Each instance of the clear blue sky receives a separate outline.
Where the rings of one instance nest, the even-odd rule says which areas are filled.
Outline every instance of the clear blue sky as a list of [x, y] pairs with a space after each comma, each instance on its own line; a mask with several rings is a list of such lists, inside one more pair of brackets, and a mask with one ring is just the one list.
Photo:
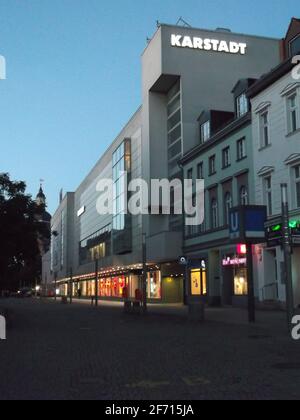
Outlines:
[[292, 16], [300, 17], [299, 0], [253, 0], [245, 2], [237, 0], [73, 0], [0, 0], [0, 52], [7, 60], [7, 81], [0, 81], [0, 172], [9, 172], [14, 179], [21, 179], [27, 182], [29, 192], [35, 195], [39, 186], [39, 179], [44, 178], [50, 212], [56, 209], [60, 187], [67, 191], [74, 190], [140, 104], [140, 55], [146, 44], [146, 38], [155, 32], [157, 20], [166, 23], [175, 23], [181, 15], [193, 26], [207, 28], [228, 27], [237, 32], [278, 37], [283, 37]]

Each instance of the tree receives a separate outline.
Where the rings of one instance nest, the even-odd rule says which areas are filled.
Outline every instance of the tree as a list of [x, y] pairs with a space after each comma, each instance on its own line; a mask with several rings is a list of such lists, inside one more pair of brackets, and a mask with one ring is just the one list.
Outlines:
[[[8, 174], [0, 174], [0, 274], [0, 289], [7, 289], [12, 290], [19, 286], [21, 280], [21, 276], [26, 272], [30, 272], [34, 277], [39, 275], [39, 271], [40, 251], [38, 245], [38, 237], [42, 236], [46, 237], [49, 233], [43, 224], [38, 221], [38, 216], [44, 209], [39, 206], [32, 200], [31, 196], [26, 194], [26, 186], [25, 182], [19, 181], [12, 181]], [[33, 277], [31, 283], [34, 283], [35, 279]]]

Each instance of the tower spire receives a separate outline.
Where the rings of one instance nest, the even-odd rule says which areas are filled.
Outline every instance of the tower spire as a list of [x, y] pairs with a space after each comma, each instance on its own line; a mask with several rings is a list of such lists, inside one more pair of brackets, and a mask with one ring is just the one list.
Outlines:
[[40, 179], [40, 188], [38, 193], [36, 197], [36, 202], [38, 206], [46, 206], [46, 197], [43, 190], [43, 186], [44, 180], [42, 179]]

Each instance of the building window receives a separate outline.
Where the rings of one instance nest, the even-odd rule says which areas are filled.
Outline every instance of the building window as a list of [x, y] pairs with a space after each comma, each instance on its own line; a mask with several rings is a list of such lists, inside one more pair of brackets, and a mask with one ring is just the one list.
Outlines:
[[299, 165], [294, 168], [295, 190], [296, 194], [296, 207], [299, 208], [300, 208], [300, 165]]
[[211, 176], [215, 174], [216, 174], [216, 156], [214, 155], [209, 158], [209, 175]]
[[187, 173], [187, 179], [192, 180], [193, 180], [193, 169], [189, 169]]
[[224, 220], [226, 225], [229, 225], [229, 219], [230, 209], [232, 208], [233, 204], [232, 196], [230, 192], [228, 192], [225, 194], [224, 201]]
[[168, 93], [167, 96], [167, 112], [168, 116], [167, 120], [168, 140], [168, 158], [169, 174], [173, 174], [174, 172], [178, 170], [178, 166], [177, 161], [181, 158], [182, 154], [182, 126], [181, 103], [181, 83], [179, 79]]
[[237, 160], [239, 161], [245, 159], [247, 156], [246, 144], [246, 140], [247, 139], [243, 138], [237, 141]]
[[292, 133], [296, 131], [299, 127], [299, 116], [298, 97], [296, 93], [295, 93], [287, 99], [288, 103], [288, 129], [289, 133]]
[[222, 159], [223, 169], [230, 167], [231, 163], [230, 148], [229, 146], [222, 151]]
[[213, 199], [211, 203], [211, 227], [212, 229], [216, 229], [219, 227], [218, 212], [218, 203], [216, 199]]
[[291, 56], [295, 56], [296, 54], [300, 53], [300, 35], [297, 36], [297, 37], [293, 39], [290, 43], [290, 52]]
[[248, 113], [249, 109], [249, 103], [247, 97], [245, 93], [241, 94], [236, 100], [237, 106], [237, 114], [238, 118]]
[[201, 162], [201, 163], [197, 165], [197, 179], [202, 180], [200, 179], [204, 179], [204, 175], [203, 168], [204, 170], [203, 166], [203, 162]]
[[240, 205], [245, 206], [249, 204], [248, 190], [246, 186], [242, 186], [240, 190]]
[[202, 296], [207, 294], [207, 277], [206, 268], [202, 267], [204, 268], [198, 269], [192, 269], [191, 272], [191, 292], [192, 296]]
[[202, 124], [200, 128], [201, 134], [201, 143], [205, 143], [206, 142], [210, 139], [211, 135], [211, 128], [210, 121], [208, 121], [203, 124]]
[[272, 209], [272, 179], [270, 176], [263, 179], [264, 200], [264, 204], [267, 206], [267, 210], [268, 216], [271, 216], [273, 212]]
[[245, 268], [239, 268], [235, 270], [234, 283], [234, 294], [237, 296], [245, 296], [249, 293], [248, 292], [247, 269]]
[[162, 284], [161, 273], [160, 271], [153, 271], [147, 274], [147, 290], [148, 288], [147, 294], [149, 299], [156, 299], [160, 300], [162, 296], [161, 293]]
[[260, 142], [261, 148], [265, 148], [269, 146], [270, 145], [269, 126], [269, 115], [268, 110], [260, 115]]

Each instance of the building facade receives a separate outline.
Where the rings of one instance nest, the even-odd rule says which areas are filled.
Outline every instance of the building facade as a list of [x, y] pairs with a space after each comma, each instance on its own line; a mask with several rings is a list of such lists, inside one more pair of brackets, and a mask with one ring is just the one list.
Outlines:
[[[204, 111], [199, 118], [199, 132], [200, 144], [185, 155], [182, 161], [184, 175], [185, 179], [205, 179], [205, 213], [204, 222], [201, 226], [185, 227], [184, 254], [189, 259], [188, 280], [189, 293], [193, 296], [204, 295], [211, 305], [245, 305], [247, 301], [248, 289], [246, 250], [243, 244], [237, 245], [229, 242], [229, 214], [231, 208], [254, 203], [254, 188], [251, 121], [250, 103], [245, 95], [247, 88], [255, 81], [252, 79], [245, 79], [238, 81], [232, 92], [232, 106], [235, 111], [229, 114], [222, 111]], [[203, 280], [201, 290], [196, 286], [201, 283], [200, 276]]]
[[284, 303], [286, 299], [286, 292], [284, 262], [284, 256], [282, 246], [282, 207], [281, 184], [287, 184], [290, 213], [290, 226], [293, 244], [292, 260], [293, 282], [295, 306], [300, 306], [300, 249], [299, 245], [300, 225], [300, 82], [293, 77], [292, 71], [294, 67], [292, 60], [293, 55], [300, 52], [300, 20], [293, 19], [286, 38], [283, 43], [286, 47], [286, 60], [251, 87], [248, 93], [251, 99], [253, 127], [252, 126], [255, 185], [255, 203], [267, 206], [268, 215], [267, 234], [267, 243], [256, 246], [256, 261], [260, 300]]
[[[122, 299], [126, 294], [134, 297], [137, 290], [141, 289], [141, 279], [143, 259], [143, 240], [146, 240], [146, 253], [148, 286], [147, 297], [152, 302], [182, 302], [186, 293], [185, 270], [178, 262], [184, 248], [195, 244], [191, 238], [187, 245], [184, 240], [184, 218], [178, 215], [152, 214], [134, 215], [124, 214], [125, 192], [130, 181], [141, 178], [150, 185], [152, 179], [181, 179], [183, 174], [179, 163], [183, 156], [201, 145], [199, 129], [199, 113], [214, 110], [222, 110], [212, 114], [211, 121], [215, 121], [219, 128], [239, 113], [241, 118], [232, 122], [232, 126], [225, 135], [228, 144], [249, 136], [249, 113], [242, 114], [246, 102], [244, 95], [236, 105], [229, 88], [235, 87], [236, 91], [245, 87], [244, 82], [260, 77], [280, 62], [280, 40], [233, 33], [227, 30], [214, 31], [166, 25], [160, 25], [142, 55], [142, 105], [134, 115], [75, 192], [68, 195], [54, 216], [52, 226], [52, 245], [51, 249], [52, 269], [62, 294], [70, 293], [70, 280], [72, 280], [72, 295], [93, 296], [96, 290], [96, 261], [98, 261], [99, 279], [98, 289], [100, 297], [110, 299]], [[232, 177], [232, 199], [237, 201], [237, 195], [242, 192], [240, 183], [245, 183], [244, 195], [251, 195], [251, 184], [248, 179], [246, 160], [242, 159], [224, 172], [223, 181]], [[113, 215], [100, 215], [101, 195], [98, 190], [99, 181], [108, 178], [113, 180]], [[212, 173], [205, 181], [209, 183], [210, 195], [215, 191], [214, 185], [219, 181]], [[220, 298], [219, 288], [214, 283], [210, 283], [212, 297]], [[241, 141], [238, 153], [244, 154], [245, 144]], [[210, 241], [215, 241], [215, 234], [211, 231]], [[140, 207], [149, 207], [143, 201]], [[127, 177], [121, 174], [125, 169]]]

